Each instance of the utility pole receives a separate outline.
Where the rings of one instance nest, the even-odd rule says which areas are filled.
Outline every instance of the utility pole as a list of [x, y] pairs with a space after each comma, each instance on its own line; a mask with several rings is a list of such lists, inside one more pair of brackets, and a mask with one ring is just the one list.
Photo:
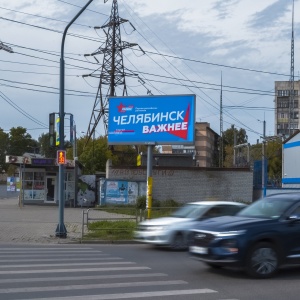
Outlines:
[[[100, 74], [95, 74], [83, 75], [84, 78], [88, 76], [100, 78], [100, 79], [91, 117], [89, 123], [89, 127], [86, 134], [87, 138], [86, 143], [90, 140], [101, 118], [103, 119], [105, 134], [107, 134], [108, 124], [108, 105], [109, 97], [116, 95], [115, 87], [121, 87], [122, 92], [122, 96], [127, 96], [127, 91], [125, 77], [126, 76], [123, 61], [123, 50], [138, 45], [133, 43], [129, 43], [121, 40], [120, 25], [124, 23], [129, 22], [135, 31], [134, 26], [127, 20], [119, 17], [117, 0], [113, 0], [112, 5], [110, 18], [102, 27], [93, 27], [96, 29], [102, 29], [106, 36], [106, 42], [91, 54], [87, 54], [84, 56], [93, 56], [97, 62], [96, 55], [103, 54], [103, 61]], [[107, 90], [106, 94], [103, 93], [104, 90]]]
[[233, 167], [236, 167], [236, 146], [237, 140], [236, 142], [237, 137], [236, 136], [236, 132], [233, 124], [232, 126], [234, 138], [234, 142], [233, 149], [234, 153], [233, 158]]
[[221, 84], [220, 101], [220, 135], [219, 152], [219, 167], [223, 168], [223, 113], [222, 96], [222, 71], [221, 73]]
[[266, 135], [265, 137], [266, 129], [266, 122], [264, 119], [263, 124], [263, 133], [262, 150], [262, 183], [263, 197], [266, 197], [266, 187], [265, 174], [266, 176], [265, 164], [266, 160], [265, 159], [265, 145]]
[[295, 125], [291, 122], [294, 120], [294, 0], [293, 0], [292, 9], [292, 27], [291, 46], [291, 57], [290, 76], [290, 86], [289, 105], [289, 121], [288, 125], [289, 133], [289, 138], [294, 132], [294, 130], [292, 130], [292, 127], [295, 128], [292, 124]]

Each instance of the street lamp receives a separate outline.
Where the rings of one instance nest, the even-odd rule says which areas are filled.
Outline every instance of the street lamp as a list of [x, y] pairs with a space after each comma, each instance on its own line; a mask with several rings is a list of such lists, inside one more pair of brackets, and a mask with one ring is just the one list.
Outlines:
[[[59, 137], [60, 141], [59, 148], [60, 150], [64, 150], [65, 146], [64, 145], [64, 118], [65, 114], [64, 107], [64, 50], [65, 37], [69, 28], [73, 23], [81, 14], [88, 6], [93, 0], [89, 0], [86, 5], [82, 8], [70, 22], [66, 27], [63, 33], [61, 47], [60, 70], [60, 87], [59, 110], [59, 116], [60, 120], [59, 133]], [[64, 180], [64, 170], [65, 166], [63, 164], [59, 164], [59, 222], [56, 229], [56, 237], [67, 238], [67, 232], [66, 228], [64, 224], [64, 199], [65, 195]]]

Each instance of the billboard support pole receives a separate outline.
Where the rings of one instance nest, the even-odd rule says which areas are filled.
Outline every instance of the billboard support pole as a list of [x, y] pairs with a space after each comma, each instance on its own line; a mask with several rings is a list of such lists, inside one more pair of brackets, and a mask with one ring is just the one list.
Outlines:
[[153, 157], [153, 151], [154, 145], [152, 144], [148, 144], [147, 151], [147, 193], [146, 206], [148, 214], [148, 219], [152, 218], [151, 217], [152, 199], [152, 176]]

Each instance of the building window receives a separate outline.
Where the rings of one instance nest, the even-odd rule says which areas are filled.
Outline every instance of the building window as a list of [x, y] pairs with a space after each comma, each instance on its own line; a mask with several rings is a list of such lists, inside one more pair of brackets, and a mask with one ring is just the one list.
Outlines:
[[24, 200], [44, 200], [45, 194], [45, 183], [44, 179], [45, 177], [45, 173], [40, 171], [26, 171], [24, 172], [23, 173], [23, 180], [22, 184], [24, 197]]
[[277, 93], [278, 96], [289, 96], [289, 90], [278, 90]]
[[74, 171], [70, 171], [72, 172], [66, 172], [65, 175], [65, 197], [66, 201], [74, 200], [75, 198], [75, 176]]

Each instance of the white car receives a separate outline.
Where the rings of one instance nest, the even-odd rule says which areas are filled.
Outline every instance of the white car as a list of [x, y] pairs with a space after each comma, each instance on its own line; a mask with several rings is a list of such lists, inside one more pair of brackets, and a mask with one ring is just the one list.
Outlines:
[[168, 217], [164, 217], [146, 220], [139, 223], [137, 229], [134, 233], [134, 240], [140, 242], [146, 243], [158, 246], [167, 246], [174, 250], [182, 250], [188, 248], [188, 237], [189, 229], [193, 229], [194, 222], [200, 222], [205, 219], [215, 217], [227, 215], [234, 215], [246, 206], [246, 204], [236, 202], [222, 201], [201, 201], [197, 202], [193, 202], [185, 204]]

